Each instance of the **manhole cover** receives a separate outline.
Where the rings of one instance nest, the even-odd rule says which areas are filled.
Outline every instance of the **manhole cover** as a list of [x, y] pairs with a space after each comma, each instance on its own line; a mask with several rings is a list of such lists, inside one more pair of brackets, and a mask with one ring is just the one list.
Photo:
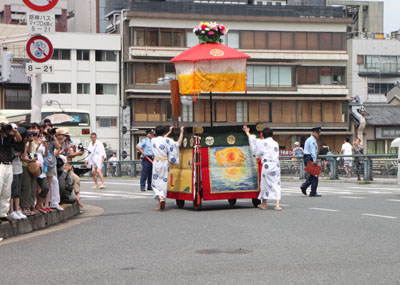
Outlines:
[[199, 250], [195, 251], [196, 253], [201, 254], [246, 254], [252, 252], [249, 250], [247, 250], [239, 248], [240, 249], [213, 249]]

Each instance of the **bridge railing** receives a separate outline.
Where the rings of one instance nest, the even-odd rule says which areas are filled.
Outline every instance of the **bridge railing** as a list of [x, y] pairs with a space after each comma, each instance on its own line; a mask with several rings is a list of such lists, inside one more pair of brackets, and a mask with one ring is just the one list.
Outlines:
[[[333, 180], [345, 177], [344, 161], [348, 158], [351, 162], [350, 173], [350, 177], [360, 177], [360, 179], [367, 181], [372, 181], [374, 177], [385, 178], [396, 178], [399, 164], [397, 154], [380, 154], [376, 155], [332, 155], [318, 156], [318, 164], [324, 168], [320, 176], [332, 179]], [[142, 165], [142, 160], [126, 160], [122, 161], [105, 161], [102, 171], [105, 177], [119, 177], [123, 176], [134, 177], [140, 176]], [[304, 163], [303, 156], [280, 156], [281, 176], [297, 177], [301, 179], [305, 178], [306, 174], [304, 170]], [[83, 162], [71, 162], [76, 167], [83, 167]]]

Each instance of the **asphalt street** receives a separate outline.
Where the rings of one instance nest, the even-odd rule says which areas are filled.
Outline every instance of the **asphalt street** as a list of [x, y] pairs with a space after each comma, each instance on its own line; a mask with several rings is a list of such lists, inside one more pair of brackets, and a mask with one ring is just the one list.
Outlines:
[[270, 210], [262, 211], [254, 208], [250, 200], [239, 200], [235, 207], [230, 207], [226, 201], [203, 202], [203, 211], [194, 211], [191, 204], [187, 203], [184, 209], [177, 209], [174, 200], [168, 200], [165, 212], [154, 211], [156, 204], [150, 192], [140, 192], [138, 180], [108, 179], [104, 190], [92, 190], [90, 181], [82, 181], [82, 199], [86, 205], [96, 206], [105, 209], [103, 213], [83, 222], [67, 226], [82, 217], [69, 221], [59, 230], [18, 240], [0, 241], [0, 284], [218, 284], [400, 284], [400, 186], [391, 185], [321, 182], [319, 189], [322, 198], [310, 198], [302, 195], [299, 189], [300, 182], [283, 182], [282, 212], [276, 212], [270, 203]]

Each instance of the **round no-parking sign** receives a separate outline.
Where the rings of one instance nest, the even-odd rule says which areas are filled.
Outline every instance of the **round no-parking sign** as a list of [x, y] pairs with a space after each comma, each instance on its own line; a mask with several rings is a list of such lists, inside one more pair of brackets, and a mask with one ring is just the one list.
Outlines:
[[34, 61], [40, 63], [46, 62], [47, 61], [52, 57], [53, 51], [53, 47], [50, 41], [45, 37], [41, 35], [38, 35], [31, 37], [27, 43], [26, 48], [27, 53], [30, 58]]
[[48, 11], [55, 7], [57, 5], [58, 1], [59, 0], [23, 0], [24, 3], [31, 9], [39, 12], [43, 12]]

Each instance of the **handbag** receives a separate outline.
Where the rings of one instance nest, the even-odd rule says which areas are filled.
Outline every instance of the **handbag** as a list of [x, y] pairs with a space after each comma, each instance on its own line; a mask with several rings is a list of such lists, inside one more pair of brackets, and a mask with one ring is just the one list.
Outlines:
[[42, 173], [41, 167], [37, 161], [32, 161], [28, 163], [28, 172], [34, 177], [39, 177]]

